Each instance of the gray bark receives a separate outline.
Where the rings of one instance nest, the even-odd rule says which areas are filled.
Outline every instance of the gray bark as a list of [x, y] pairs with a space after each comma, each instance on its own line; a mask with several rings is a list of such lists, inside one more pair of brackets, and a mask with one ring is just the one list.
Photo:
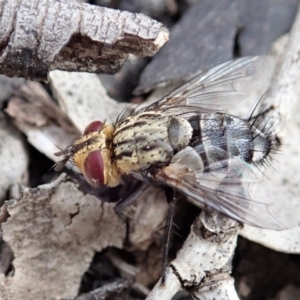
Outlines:
[[119, 70], [127, 57], [131, 53], [138, 56], [153, 56], [168, 39], [168, 31], [162, 24], [143, 15], [89, 5], [75, 1], [42, 0], [36, 1], [32, 0], [24, 1], [13, 0], [9, 1], [0, 0], [1, 17], [0, 22], [0, 46], [1, 50], [0, 63], [0, 72], [10, 77], [21, 77], [38, 80], [47, 80], [47, 75], [49, 71], [57, 69], [71, 71], [82, 71], [112, 74]]

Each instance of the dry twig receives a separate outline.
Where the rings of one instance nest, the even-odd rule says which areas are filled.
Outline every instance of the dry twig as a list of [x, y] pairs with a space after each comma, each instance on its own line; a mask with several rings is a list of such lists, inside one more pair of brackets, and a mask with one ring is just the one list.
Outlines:
[[127, 57], [131, 53], [138, 56], [153, 56], [168, 39], [168, 30], [160, 23], [144, 15], [98, 7], [76, 1], [38, 0], [29, 0], [25, 2], [16, 0], [6, 1], [0, 1], [1, 12], [0, 46], [2, 50], [0, 58], [0, 72], [10, 77], [15, 76], [38, 80], [47, 80], [48, 71], [57, 69], [71, 71], [81, 71], [112, 74], [119, 70]]

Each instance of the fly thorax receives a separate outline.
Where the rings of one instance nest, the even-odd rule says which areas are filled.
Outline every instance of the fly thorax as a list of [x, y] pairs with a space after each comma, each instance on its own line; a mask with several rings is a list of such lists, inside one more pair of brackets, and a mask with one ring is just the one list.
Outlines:
[[165, 164], [169, 162], [175, 152], [188, 144], [192, 134], [192, 129], [189, 123], [183, 119], [176, 117], [167, 116], [162, 113], [152, 112], [145, 112], [127, 118], [117, 127], [114, 135], [113, 142], [114, 156], [118, 167], [122, 173], [128, 174], [131, 172], [144, 170], [156, 164]]
[[168, 135], [169, 141], [173, 148], [177, 151], [179, 151], [188, 145], [192, 137], [193, 133], [193, 129], [190, 123], [185, 119], [178, 117], [173, 116], [175, 117], [169, 117], [168, 128]]

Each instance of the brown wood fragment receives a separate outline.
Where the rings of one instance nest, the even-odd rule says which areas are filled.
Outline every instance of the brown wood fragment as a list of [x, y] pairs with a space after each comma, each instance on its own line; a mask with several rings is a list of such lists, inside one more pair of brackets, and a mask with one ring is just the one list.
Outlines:
[[5, 111], [13, 118], [15, 124], [27, 137], [30, 143], [52, 160], [56, 161], [59, 159], [53, 154], [61, 148], [67, 147], [80, 133], [68, 118], [51, 99], [50, 97], [44, 89], [39, 83], [28, 81], [17, 90], [12, 98], [11, 98]]
[[21, 77], [38, 80], [47, 80], [47, 75], [49, 71], [57, 69], [71, 71], [81, 71], [112, 74], [119, 70], [130, 52], [138, 56], [153, 56], [168, 39], [168, 30], [160, 23], [141, 14], [137, 14], [90, 5], [76, 1], [40, 0], [19, 1], [15, 0], [8, 1], [0, 0], [1, 9], [0, 44], [1, 51], [0, 64], [0, 72], [10, 77]]
[[59, 126], [67, 132], [71, 134], [78, 134], [74, 126], [68, 118], [52, 100], [48, 94], [44, 89], [40, 83], [28, 81], [20, 87], [17, 91], [15, 91], [14, 95], [10, 100], [8, 107], [6, 110], [10, 115], [11, 117], [15, 117], [19, 122], [23, 122], [29, 125], [39, 127], [43, 127], [53, 123]]

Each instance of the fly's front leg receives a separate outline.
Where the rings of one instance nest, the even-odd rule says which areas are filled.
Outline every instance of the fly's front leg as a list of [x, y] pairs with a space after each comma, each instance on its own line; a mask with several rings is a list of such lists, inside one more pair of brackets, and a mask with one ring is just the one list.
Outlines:
[[147, 183], [142, 183], [142, 184], [137, 190], [132, 193], [127, 197], [118, 201], [114, 208], [115, 213], [117, 214], [120, 219], [127, 223], [128, 221], [128, 216], [126, 216], [123, 212], [124, 208], [125, 208], [134, 202], [150, 185]]

